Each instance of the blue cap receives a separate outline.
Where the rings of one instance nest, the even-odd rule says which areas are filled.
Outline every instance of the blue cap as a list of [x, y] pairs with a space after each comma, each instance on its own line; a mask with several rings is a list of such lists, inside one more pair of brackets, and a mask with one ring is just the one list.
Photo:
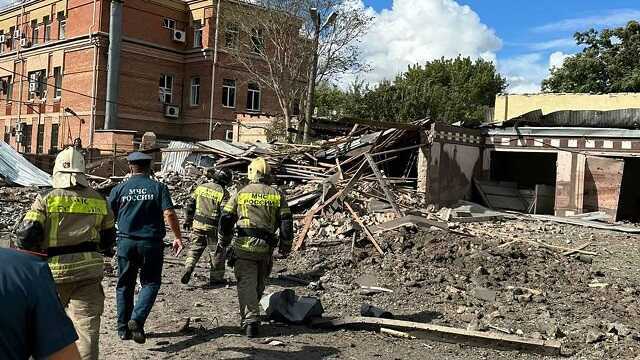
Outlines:
[[147, 154], [140, 152], [132, 152], [134, 153], [130, 153], [127, 157], [128, 162], [144, 161], [148, 161], [153, 159], [153, 157]]

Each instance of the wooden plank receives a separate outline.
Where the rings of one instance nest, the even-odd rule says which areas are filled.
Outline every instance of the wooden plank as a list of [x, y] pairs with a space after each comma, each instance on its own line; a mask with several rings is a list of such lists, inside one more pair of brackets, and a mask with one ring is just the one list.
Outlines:
[[371, 233], [366, 225], [361, 219], [355, 212], [349, 204], [349, 203], [345, 201], [344, 204], [358, 224], [361, 226], [368, 238], [372, 243], [376, 249], [380, 254], [384, 256], [384, 251], [382, 250], [377, 242]]
[[365, 154], [365, 158], [368, 162], [377, 180], [383, 191], [385, 196], [392, 207], [394, 211], [398, 217], [404, 216], [404, 214], [397, 205], [393, 196], [386, 184], [386, 180], [383, 177], [380, 171], [373, 158], [370, 154]]
[[601, 223], [596, 221], [590, 221], [561, 217], [546, 215], [531, 215], [533, 219], [550, 221], [555, 222], [569, 224], [594, 228], [605, 230], [617, 231], [622, 232], [640, 234], [640, 228], [636, 228], [617, 225], [613, 225]]
[[499, 333], [488, 332], [472, 331], [439, 325], [406, 321], [390, 319], [386, 319], [367, 317], [347, 317], [336, 319], [320, 319], [312, 321], [312, 325], [319, 327], [341, 327], [345, 326], [356, 327], [379, 327], [394, 328], [402, 330], [417, 330], [421, 332], [413, 334], [425, 338], [432, 340], [453, 343], [463, 343], [476, 346], [513, 350], [525, 351], [545, 355], [560, 355], [561, 346], [561, 342], [556, 340], [540, 340]]
[[589, 242], [579, 246], [574, 249], [563, 252], [562, 255], [567, 256], [584, 249], [592, 244]]

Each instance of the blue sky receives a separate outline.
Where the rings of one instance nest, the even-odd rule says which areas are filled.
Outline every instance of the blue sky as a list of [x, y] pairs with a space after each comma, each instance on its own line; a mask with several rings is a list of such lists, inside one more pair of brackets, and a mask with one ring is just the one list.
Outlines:
[[640, 20], [640, 1], [635, 0], [411, 0], [361, 0], [377, 19], [370, 34], [363, 41], [364, 54], [374, 67], [372, 73], [364, 76], [365, 80], [373, 82], [392, 77], [412, 62], [421, 62], [442, 56], [449, 57], [459, 54], [495, 60], [499, 69], [509, 79], [511, 92], [534, 92], [539, 90], [540, 81], [546, 77], [550, 66], [559, 65], [565, 57], [580, 50], [572, 39], [573, 33], [593, 27], [597, 28], [621, 26], [631, 19]]

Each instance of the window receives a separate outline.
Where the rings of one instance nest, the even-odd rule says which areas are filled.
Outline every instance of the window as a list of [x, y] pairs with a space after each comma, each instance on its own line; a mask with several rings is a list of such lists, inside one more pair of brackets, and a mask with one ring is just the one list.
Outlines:
[[45, 16], [44, 19], [43, 24], [44, 22], [44, 42], [48, 42], [50, 41], [51, 33], [51, 27], [52, 25], [49, 16]]
[[195, 48], [199, 48], [203, 47], [203, 37], [202, 39], [203, 33], [203, 29], [200, 20], [196, 20], [193, 25], [194, 29], [193, 47]]
[[0, 53], [4, 52], [5, 48], [5, 44], [7, 41], [7, 36], [6, 38], [5, 35], [4, 30], [0, 30], [0, 37], [5, 37], [4, 41], [2, 42], [0, 42]]
[[7, 101], [11, 101], [12, 97], [12, 91], [13, 87], [12, 78], [11, 76], [8, 76], [0, 78], [0, 84], [3, 96], [4, 94], [5, 96], [5, 100]]
[[226, 130], [225, 131], [225, 140], [231, 142], [233, 141], [233, 130], [228, 129]]
[[199, 77], [195, 77], [191, 79], [191, 85], [190, 90], [191, 88], [190, 97], [190, 102], [191, 106], [199, 105], [200, 103], [200, 88], [201, 86]]
[[39, 39], [39, 27], [37, 21], [38, 20], [32, 20], [31, 23], [31, 27], [32, 31], [31, 40], [32, 44], [34, 45], [38, 44]]
[[4, 130], [4, 137], [3, 139], [6, 144], [8, 144], [10, 143], [11, 131], [11, 127], [7, 125]]
[[251, 51], [255, 53], [261, 53], [264, 49], [264, 43], [263, 34], [262, 30], [258, 29], [254, 29], [252, 32], [251, 37]]
[[223, 79], [223, 92], [222, 105], [225, 107], [234, 108], [235, 106], [236, 80]]
[[29, 94], [28, 98], [32, 99], [36, 97], [43, 98], [46, 94], [45, 88], [46, 84], [45, 74], [45, 70], [40, 70], [36, 71], [28, 72], [29, 86]]
[[50, 147], [51, 151], [57, 151], [58, 149], [59, 126], [59, 124], [52, 124], [51, 133]]
[[44, 128], [45, 128], [44, 124], [39, 124], [37, 127], [37, 142], [36, 153], [41, 154], [44, 152]]
[[162, 74], [160, 77], [159, 85], [160, 101], [165, 104], [171, 104], [172, 100], [172, 91], [173, 77], [172, 75]]
[[65, 39], [66, 26], [66, 22], [67, 20], [65, 15], [64, 12], [60, 12], [57, 14], [58, 22], [58, 39]]
[[236, 49], [238, 48], [239, 40], [239, 31], [236, 25], [232, 24], [227, 24], [225, 28], [225, 47], [228, 48]]
[[54, 98], [60, 98], [62, 94], [62, 72], [61, 67], [54, 67], [54, 90], [55, 88]]
[[16, 38], [12, 34], [16, 32], [16, 28], [17, 27], [13, 26], [9, 28], [9, 32], [8, 36], [12, 39], [11, 40], [9, 47], [13, 49], [16, 45]]
[[24, 147], [24, 152], [26, 153], [30, 153], [31, 151], [31, 145], [32, 129], [32, 125], [27, 125], [25, 124], [23, 128], [22, 135], [22, 143]]
[[176, 23], [174, 19], [166, 18], [164, 18], [163, 21], [163, 27], [166, 28], [170, 29], [175, 30], [175, 27]]
[[260, 89], [258, 85], [254, 83], [249, 83], [248, 85], [247, 102], [247, 110], [252, 111], [259, 111], [260, 109]]

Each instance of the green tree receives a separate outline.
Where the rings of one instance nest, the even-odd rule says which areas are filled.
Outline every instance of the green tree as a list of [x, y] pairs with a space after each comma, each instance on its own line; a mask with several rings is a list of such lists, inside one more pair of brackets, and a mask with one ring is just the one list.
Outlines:
[[459, 56], [454, 59], [440, 59], [428, 62], [424, 65], [410, 66], [406, 72], [396, 77], [394, 81], [383, 81], [372, 90], [364, 94], [363, 99], [366, 108], [364, 112], [360, 112], [360, 116], [368, 119], [392, 121], [409, 121], [429, 117], [433, 119], [450, 123], [461, 121], [468, 123], [478, 123], [483, 120], [485, 111], [494, 105], [496, 95], [506, 89], [506, 81], [497, 71], [493, 63], [482, 59], [474, 60], [468, 57]]
[[591, 29], [585, 32], [579, 32], [574, 35], [577, 44], [585, 47], [581, 52], [566, 59], [562, 66], [552, 69], [549, 78], [545, 79], [542, 84], [543, 92], [595, 93], [632, 92], [640, 91], [640, 33], [640, 24], [636, 21], [630, 21], [626, 26], [613, 29], [605, 29], [598, 31]]

